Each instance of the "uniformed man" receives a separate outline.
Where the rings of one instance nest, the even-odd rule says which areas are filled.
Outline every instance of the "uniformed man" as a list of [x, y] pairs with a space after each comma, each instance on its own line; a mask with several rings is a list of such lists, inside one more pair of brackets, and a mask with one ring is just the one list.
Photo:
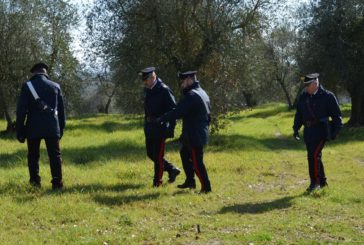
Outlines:
[[167, 113], [162, 117], [160, 119], [162, 124], [182, 118], [183, 122], [181, 140], [181, 145], [180, 154], [186, 176], [185, 182], [177, 187], [182, 189], [187, 188], [196, 188], [194, 173], [197, 175], [201, 183], [201, 193], [206, 193], [211, 192], [211, 186], [205, 165], [203, 159], [203, 149], [208, 140], [208, 128], [210, 121], [210, 101], [208, 96], [205, 91], [201, 88], [200, 84], [196, 77], [196, 71], [189, 71], [179, 74], [183, 96], [174, 110]]
[[304, 126], [304, 140], [306, 145], [310, 180], [310, 184], [306, 191], [310, 192], [325, 187], [327, 183], [321, 156], [321, 152], [327, 140], [331, 140], [335, 139], [342, 125], [341, 112], [335, 95], [321, 86], [318, 79], [319, 75], [317, 72], [313, 74], [309, 74], [304, 77], [305, 90], [298, 99], [297, 110], [295, 115], [293, 128], [294, 134], [294, 138], [299, 139], [299, 130], [303, 124]]
[[25, 82], [22, 87], [17, 107], [17, 117], [16, 122], [17, 138], [22, 144], [27, 139], [28, 153], [28, 165], [30, 177], [30, 184], [37, 187], [41, 187], [41, 178], [39, 175], [39, 151], [41, 139], [44, 139], [49, 157], [52, 179], [52, 189], [58, 189], [63, 188], [61, 159], [60, 142], [65, 126], [65, 116], [63, 98], [60, 85], [50, 80], [47, 73], [48, 69], [47, 65], [43, 63], [38, 63], [33, 66], [30, 71], [33, 74], [29, 81]]
[[169, 124], [163, 125], [157, 122], [157, 118], [161, 116], [165, 113], [175, 108], [176, 104], [175, 99], [169, 87], [162, 82], [157, 76], [155, 72], [155, 67], [149, 67], [142, 70], [140, 74], [144, 83], [144, 99], [145, 119], [144, 128], [146, 143], [147, 155], [154, 163], [154, 173], [153, 186], [158, 188], [162, 183], [163, 171], [167, 171], [169, 176], [168, 182], [173, 183], [181, 171], [174, 166], [164, 158], [165, 148], [165, 142], [167, 138], [173, 138], [175, 125], [175, 121], [172, 120]]

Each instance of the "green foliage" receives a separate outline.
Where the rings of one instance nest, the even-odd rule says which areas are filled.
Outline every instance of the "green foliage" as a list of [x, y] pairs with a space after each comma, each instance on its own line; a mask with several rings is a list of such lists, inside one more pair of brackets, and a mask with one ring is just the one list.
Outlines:
[[[3, 244], [37, 244], [41, 243], [64, 244], [243, 244], [251, 243], [260, 244], [363, 243], [364, 198], [362, 194], [364, 159], [363, 148], [364, 128], [344, 128], [336, 141], [327, 143], [322, 155], [330, 187], [323, 192], [312, 195], [303, 194], [309, 182], [304, 142], [295, 142], [291, 137], [293, 114], [282, 104], [271, 104], [233, 114], [228, 117], [229, 127], [212, 137], [205, 151], [205, 161], [212, 184], [213, 192], [206, 195], [199, 195], [197, 190], [177, 190], [176, 185], [184, 180], [183, 174], [177, 178], [176, 184], [165, 184], [159, 189], [152, 188], [153, 164], [146, 156], [142, 126], [142, 116], [99, 115], [70, 119], [62, 142], [65, 189], [59, 192], [51, 191], [50, 172], [46, 152], [42, 142], [40, 171], [43, 180], [41, 189], [33, 189], [27, 184], [28, 172], [26, 164], [26, 147], [9, 136], [0, 135], [0, 234]], [[181, 167], [177, 141], [173, 140], [167, 143], [166, 158]], [[351, 107], [346, 105], [342, 107], [347, 122]], [[0, 127], [4, 127], [5, 122], [0, 120]]]
[[[158, 75], [173, 89], [178, 97], [179, 85], [176, 75], [178, 71], [195, 70], [199, 71], [198, 77], [211, 98], [215, 121], [214, 128], [218, 129], [221, 124], [218, 119], [220, 115], [237, 106], [241, 108], [243, 104], [240, 100], [245, 97], [240, 95], [245, 82], [244, 77], [235, 76], [241, 69], [246, 72], [245, 67], [248, 61], [237, 62], [245, 55], [248, 43], [240, 40], [252, 38], [249, 44], [254, 43], [255, 36], [259, 37], [263, 18], [263, 11], [268, 5], [270, 1], [265, 0], [253, 1], [189, 1], [185, 0], [161, 1], [142, 0], [144, 1], [97, 1], [95, 6], [88, 15], [88, 24], [92, 41], [91, 48], [107, 62], [115, 78], [114, 83], [119, 82], [117, 101], [124, 111], [140, 111], [141, 107], [134, 106], [140, 104], [141, 92], [137, 71], [147, 66], [156, 66]], [[249, 89], [244, 88], [243, 90], [250, 94]]]
[[11, 113], [14, 109], [21, 84], [29, 77], [29, 69], [35, 63], [41, 61], [46, 62], [49, 66], [51, 79], [61, 83], [68, 101], [67, 108], [70, 110], [77, 104], [79, 96], [80, 81], [78, 71], [79, 65], [70, 50], [70, 44], [72, 40], [70, 36], [70, 28], [77, 23], [77, 17], [75, 9], [66, 1], [60, 0], [52, 1], [52, 4], [44, 0], [37, 0], [27, 1], [18, 0], [14, 1], [0, 1], [0, 51], [1, 55], [0, 60], [0, 107], [7, 115], [8, 124], [11, 123]]
[[364, 47], [364, 3], [360, 0], [321, 0], [316, 4], [312, 4], [301, 10], [305, 14], [304, 19], [309, 21], [303, 23], [303, 28], [301, 34], [301, 42], [302, 52], [298, 54], [298, 61], [303, 73], [309, 73], [315, 71], [322, 74], [322, 79], [327, 86], [335, 90], [344, 88], [349, 92], [352, 100], [352, 114], [349, 123], [351, 125], [364, 125], [364, 88], [363, 84], [364, 74], [364, 57], [363, 53]]

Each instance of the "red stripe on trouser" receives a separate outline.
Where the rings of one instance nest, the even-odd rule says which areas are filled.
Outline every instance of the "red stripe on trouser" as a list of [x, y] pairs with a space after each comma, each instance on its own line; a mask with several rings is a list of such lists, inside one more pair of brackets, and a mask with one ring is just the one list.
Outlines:
[[318, 155], [322, 146], [323, 142], [322, 140], [317, 147], [314, 154], [314, 173], [316, 181], [316, 184], [320, 184], [319, 169]]
[[159, 170], [158, 177], [158, 181], [160, 181], [162, 179], [163, 175], [163, 157], [165, 145], [165, 140], [162, 138], [161, 140], [159, 156], [158, 155]]
[[201, 184], [201, 189], [204, 189], [205, 185], [203, 181], [202, 177], [199, 170], [197, 161], [195, 148], [192, 148], [192, 161], [194, 165], [194, 167], [196, 174], [200, 180]]

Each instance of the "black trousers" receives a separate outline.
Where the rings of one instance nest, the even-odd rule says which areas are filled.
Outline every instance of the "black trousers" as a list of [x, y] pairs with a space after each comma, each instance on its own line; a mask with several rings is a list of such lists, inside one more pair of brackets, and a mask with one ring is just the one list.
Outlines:
[[318, 140], [310, 142], [306, 142], [307, 154], [308, 163], [310, 180], [311, 182], [311, 186], [319, 185], [324, 186], [322, 185], [326, 185], [326, 178], [324, 170], [324, 168], [322, 160], [322, 149], [324, 148], [325, 140], [321, 139], [322, 140]]
[[[49, 158], [52, 178], [52, 183], [56, 184], [62, 181], [62, 163], [60, 147], [58, 138], [46, 138], [45, 141], [48, 154]], [[40, 183], [39, 168], [40, 149], [40, 145], [41, 139], [27, 139], [28, 153], [28, 165], [30, 177], [30, 181], [33, 182]]]
[[147, 156], [153, 161], [154, 165], [154, 181], [157, 182], [162, 183], [163, 171], [167, 171], [169, 173], [172, 169], [176, 168], [173, 165], [164, 158], [165, 148], [165, 138], [146, 138], [146, 144]]
[[182, 144], [182, 146], [180, 150], [180, 154], [183, 165], [183, 168], [185, 172], [186, 176], [186, 182], [191, 183], [195, 183], [194, 175], [196, 174], [198, 177], [200, 181], [202, 190], [207, 190], [211, 189], [211, 185], [208, 176], [207, 171], [205, 165], [203, 161], [203, 146], [195, 147], [197, 146], [191, 146], [186, 144]]

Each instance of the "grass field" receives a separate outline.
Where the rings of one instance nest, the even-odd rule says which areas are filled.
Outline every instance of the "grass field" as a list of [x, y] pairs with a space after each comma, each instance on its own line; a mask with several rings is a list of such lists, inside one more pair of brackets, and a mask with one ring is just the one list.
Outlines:
[[[323, 152], [323, 159], [328, 180], [329, 188], [315, 195], [305, 195], [304, 191], [308, 184], [308, 174], [304, 142], [295, 142], [291, 137], [293, 112], [286, 111], [285, 106], [280, 104], [272, 104], [229, 116], [229, 126], [211, 139], [205, 153], [205, 161], [212, 185], [213, 193], [198, 195], [199, 185], [196, 190], [179, 190], [175, 187], [185, 179], [182, 173], [173, 184], [165, 184], [160, 188], [152, 188], [153, 163], [146, 158], [141, 116], [101, 115], [69, 120], [62, 143], [65, 190], [55, 192], [51, 190], [49, 165], [46, 151], [42, 142], [41, 163], [42, 189], [36, 189], [28, 186], [28, 172], [26, 162], [26, 145], [18, 143], [12, 136], [0, 136], [0, 244], [249, 244], [292, 244], [333, 243], [364, 244], [364, 128], [349, 129], [345, 127], [336, 141], [328, 143]], [[170, 141], [167, 145], [167, 158], [181, 168], [177, 141]], [[348, 120], [349, 107], [342, 107], [345, 115], [344, 122]], [[5, 122], [0, 120], [0, 129], [5, 128]]]

